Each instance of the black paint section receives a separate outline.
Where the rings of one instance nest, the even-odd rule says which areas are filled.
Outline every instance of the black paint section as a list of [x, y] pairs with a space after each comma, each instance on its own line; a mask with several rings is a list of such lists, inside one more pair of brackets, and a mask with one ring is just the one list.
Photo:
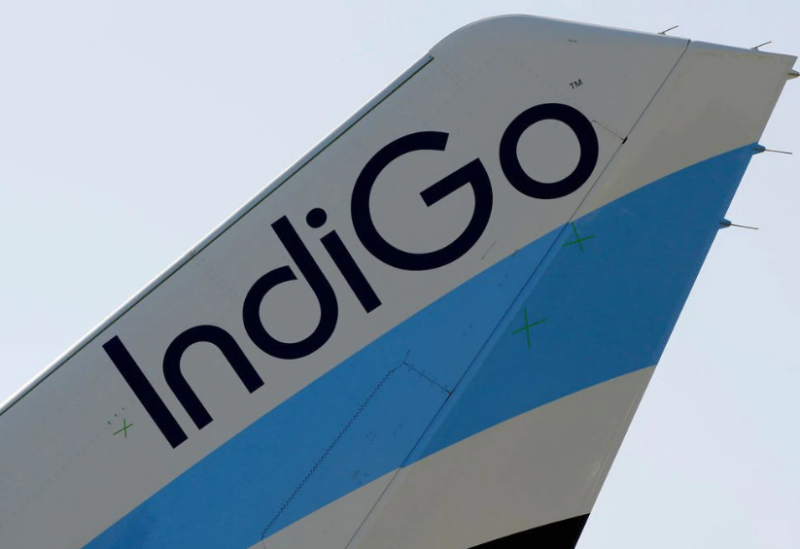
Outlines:
[[427, 131], [414, 133], [398, 138], [377, 152], [366, 164], [357, 179], [351, 198], [351, 213], [354, 229], [365, 248], [375, 257], [386, 264], [402, 270], [419, 271], [435, 269], [453, 262], [468, 252], [484, 232], [491, 216], [493, 203], [493, 192], [488, 174], [479, 159], [475, 159], [431, 186], [421, 193], [424, 202], [429, 207], [464, 186], [471, 185], [475, 199], [473, 214], [464, 232], [451, 243], [438, 250], [424, 253], [414, 253], [398, 249], [383, 238], [376, 229], [370, 209], [371, 192], [380, 173], [393, 161], [411, 152], [428, 150], [444, 152], [449, 134], [442, 132]]
[[187, 436], [139, 367], [122, 342], [119, 337], [115, 336], [103, 345], [105, 351], [159, 429], [174, 449], [186, 440]]
[[[590, 121], [579, 111], [567, 105], [555, 103], [536, 105], [521, 113], [508, 126], [501, 140], [499, 154], [502, 169], [509, 182], [520, 192], [530, 197], [542, 199], [556, 199], [570, 194], [578, 189], [589, 179], [597, 164], [599, 153], [599, 145], [596, 133]], [[526, 173], [519, 162], [517, 147], [522, 134], [529, 128], [538, 122], [552, 119], [564, 123], [573, 131], [578, 140], [581, 152], [578, 163], [572, 173], [558, 182], [544, 183], [536, 180]]]
[[321, 242], [342, 274], [364, 309], [368, 313], [379, 307], [382, 303], [372, 287], [336, 232], [332, 231], [321, 238]]
[[319, 228], [323, 226], [327, 220], [327, 214], [323, 209], [319, 208], [315, 208], [308, 212], [306, 219], [309, 226], [313, 228]]
[[218, 348], [250, 393], [261, 387], [264, 383], [233, 337], [225, 330], [216, 326], [208, 325], [201, 325], [186, 330], [173, 340], [166, 351], [163, 361], [163, 372], [167, 383], [199, 430], [211, 422], [212, 418], [187, 381], [181, 370], [181, 360], [186, 350], [194, 344], [202, 342], [210, 343]]
[[280, 341], [271, 336], [264, 327], [260, 315], [260, 306], [263, 299], [276, 285], [297, 279], [290, 267], [285, 266], [272, 270], [260, 278], [250, 289], [243, 304], [243, 321], [248, 335], [261, 350], [273, 357], [283, 359], [297, 359], [305, 357], [315, 352], [326, 343], [333, 333], [338, 319], [338, 302], [333, 289], [318, 265], [287, 217], [283, 216], [272, 224], [272, 228], [318, 299], [321, 313], [317, 327], [308, 337], [300, 341], [289, 343]]
[[586, 514], [535, 528], [514, 534], [475, 546], [472, 549], [574, 549], [579, 539], [589, 515]]

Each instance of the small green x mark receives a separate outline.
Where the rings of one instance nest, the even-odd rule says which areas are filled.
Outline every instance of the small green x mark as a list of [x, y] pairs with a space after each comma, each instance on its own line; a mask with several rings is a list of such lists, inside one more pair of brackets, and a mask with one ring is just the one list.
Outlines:
[[528, 319], [527, 310], [526, 308], [523, 309], [525, 325], [523, 327], [512, 332], [512, 334], [516, 334], [524, 331], [526, 332], [527, 346], [529, 350], [531, 349], [530, 328], [531, 328], [546, 321], [546, 319], [541, 319], [533, 323], [529, 323]]
[[127, 439], [127, 430], [131, 428], [134, 424], [133, 423], [129, 424], [128, 425], [126, 419], [123, 419], [123, 427], [119, 430], [113, 433], [113, 435], [116, 435], [120, 433], [123, 433], [125, 438]]
[[566, 243], [562, 245], [562, 248], [570, 245], [577, 244], [582, 252], [585, 250], [582, 243], [595, 237], [595, 235], [591, 235], [583, 238], [580, 238], [576, 227], [574, 223], [570, 223], [575, 236], [575, 240]]

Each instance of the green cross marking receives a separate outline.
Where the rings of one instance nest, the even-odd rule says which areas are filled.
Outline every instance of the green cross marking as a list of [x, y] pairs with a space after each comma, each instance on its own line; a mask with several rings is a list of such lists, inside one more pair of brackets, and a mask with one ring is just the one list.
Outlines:
[[573, 232], [575, 236], [575, 240], [566, 243], [562, 245], [562, 248], [570, 245], [577, 244], [583, 253], [584, 249], [582, 242], [595, 238], [595, 235], [591, 235], [583, 238], [580, 238], [576, 227], [575, 226], [574, 222], [572, 222], [571, 225]]
[[129, 424], [128, 425], [126, 419], [123, 419], [123, 427], [119, 430], [113, 433], [113, 435], [116, 435], [120, 433], [123, 433], [125, 438], [127, 439], [127, 430], [133, 426], [134, 425], [133, 423]]
[[528, 319], [527, 310], [525, 307], [523, 310], [524, 316], [525, 326], [512, 332], [512, 334], [516, 334], [524, 330], [526, 332], [527, 346], [529, 350], [531, 349], [530, 328], [531, 328], [546, 321], [546, 319], [541, 319], [533, 323], [529, 323]]

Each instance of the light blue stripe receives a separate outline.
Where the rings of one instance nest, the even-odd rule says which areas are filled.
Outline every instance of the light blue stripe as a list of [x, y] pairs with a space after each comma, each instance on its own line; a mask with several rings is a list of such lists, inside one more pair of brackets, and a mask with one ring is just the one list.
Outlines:
[[[515, 314], [507, 318], [442, 412], [411, 460], [419, 459], [517, 415], [599, 383], [657, 363], [752, 155], [754, 146], [747, 146], [689, 167], [645, 187], [579, 219], [563, 233], [559, 242], [560, 251], [537, 282], [527, 285], [517, 302]], [[531, 329], [531, 349], [527, 347], [525, 332], [512, 333], [524, 325], [524, 310], [530, 320], [547, 319]], [[575, 232], [587, 241], [576, 244]]]
[[266, 528], [270, 535], [324, 505], [401, 466], [454, 386], [555, 240], [556, 232], [544, 237], [446, 295], [378, 339], [273, 410], [176, 479], [87, 546], [91, 548], [246, 548], [258, 542]]
[[[594, 235], [582, 252], [577, 245], [561, 246], [574, 238], [571, 227], [555, 231], [478, 275], [354, 355], [230, 440], [87, 545], [91, 549], [112, 548], [245, 549], [305, 516], [406, 463], [420, 459], [498, 423], [581, 389], [656, 363], [753, 151], [751, 146], [706, 161], [655, 182], [579, 220], [575, 225], [581, 236]], [[530, 320], [547, 319], [532, 329], [530, 350], [524, 332], [511, 333], [522, 325], [524, 309]], [[554, 242], [557, 251], [547, 268], [530, 277]]]

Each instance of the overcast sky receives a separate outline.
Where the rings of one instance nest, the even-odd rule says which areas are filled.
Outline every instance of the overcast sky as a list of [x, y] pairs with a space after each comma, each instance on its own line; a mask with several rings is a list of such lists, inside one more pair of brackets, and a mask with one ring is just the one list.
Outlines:
[[[642, 1], [509, 1], [298, 2], [0, 1], [0, 222], [2, 245], [0, 268], [0, 402], [6, 399], [450, 32], [489, 14], [524, 13], [655, 32], [680, 24], [674, 35], [746, 47], [772, 40], [766, 51], [800, 54], [800, 3], [794, 0], [768, 2], [675, 0], [655, 8]], [[800, 360], [797, 355], [800, 326], [800, 229], [795, 224], [800, 196], [799, 157], [765, 153], [755, 157], [727, 217], [734, 222], [759, 226], [761, 231], [724, 230], [715, 243], [622, 448], [579, 545], [580, 549], [797, 548], [800, 517], [800, 397]], [[800, 80], [789, 83], [761, 142], [769, 147], [800, 152]]]

